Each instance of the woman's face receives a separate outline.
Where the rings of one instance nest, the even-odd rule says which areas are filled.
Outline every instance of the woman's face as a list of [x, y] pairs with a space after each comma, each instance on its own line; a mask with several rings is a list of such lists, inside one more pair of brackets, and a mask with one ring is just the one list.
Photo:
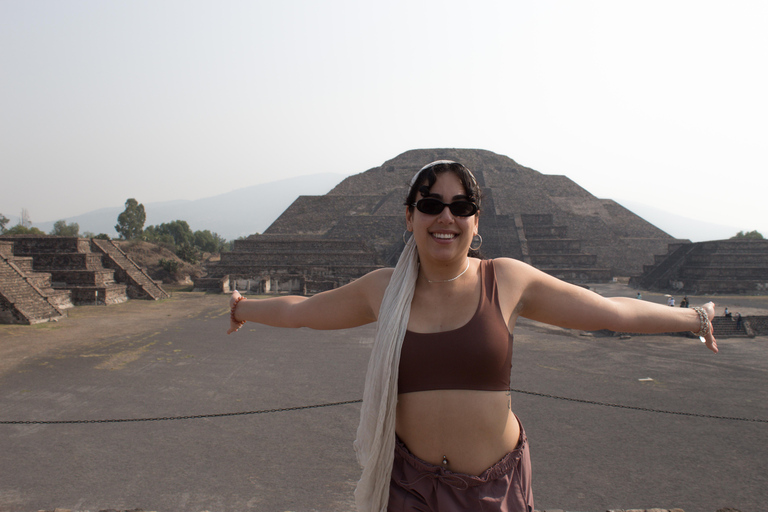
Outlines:
[[[412, 231], [421, 259], [431, 259], [442, 261], [465, 258], [473, 238], [478, 232], [478, 218], [476, 214], [470, 217], [454, 216], [446, 206], [438, 215], [424, 214], [414, 207], [413, 210], [406, 208], [406, 220], [407, 230]], [[436, 183], [431, 187], [428, 197], [435, 198], [445, 203], [466, 199], [466, 192], [458, 176], [451, 172], [445, 172], [437, 175]], [[417, 201], [425, 197], [420, 192], [417, 196]]]

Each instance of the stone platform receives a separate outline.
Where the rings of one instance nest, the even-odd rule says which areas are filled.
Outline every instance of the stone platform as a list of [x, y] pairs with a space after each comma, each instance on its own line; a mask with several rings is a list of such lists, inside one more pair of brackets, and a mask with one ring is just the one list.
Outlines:
[[768, 294], [768, 240], [745, 240], [724, 240], [693, 243], [671, 244], [667, 253], [655, 256], [654, 264], [644, 266], [644, 272], [630, 281], [630, 285], [640, 289], [672, 292], [678, 294], [748, 294], [763, 295]]
[[153, 299], [167, 298], [168, 294], [122, 251], [112, 241], [71, 237], [35, 236], [7, 236], [0, 239], [0, 322], [29, 324], [55, 320], [63, 316], [63, 310], [75, 305], [92, 304], [117, 304], [132, 298]]

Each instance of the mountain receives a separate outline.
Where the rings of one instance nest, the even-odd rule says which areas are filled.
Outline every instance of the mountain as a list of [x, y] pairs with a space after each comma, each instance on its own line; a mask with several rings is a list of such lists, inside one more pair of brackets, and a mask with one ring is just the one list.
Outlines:
[[706, 222], [658, 208], [634, 200], [616, 199], [614, 200], [647, 221], [675, 237], [690, 240], [694, 242], [728, 239], [737, 234], [742, 228]]
[[[155, 225], [176, 220], [185, 220], [193, 231], [202, 230], [211, 230], [228, 240], [263, 232], [299, 195], [324, 195], [347, 176], [341, 174], [321, 173], [276, 181], [243, 188], [219, 195], [196, 200], [181, 200], [151, 203], [144, 203], [146, 214], [145, 226]], [[114, 227], [117, 223], [117, 217], [124, 209], [124, 205], [102, 209], [63, 219], [68, 223], [78, 222], [81, 234], [88, 230], [96, 234], [103, 233], [117, 237]], [[46, 233], [50, 232], [56, 220], [46, 222], [32, 224]], [[142, 198], [136, 198], [140, 203]]]
[[[147, 214], [146, 226], [154, 225], [179, 219], [187, 221], [193, 231], [207, 229], [220, 235], [228, 240], [263, 232], [301, 195], [324, 195], [343, 180], [347, 175], [330, 173], [322, 173], [276, 181], [244, 188], [216, 196], [195, 200], [181, 200], [151, 203], [144, 203]], [[652, 224], [675, 237], [697, 241], [725, 239], [735, 235], [741, 228], [709, 223], [683, 216], [636, 201], [621, 199], [616, 201]], [[68, 223], [77, 222], [81, 232], [105, 233], [117, 237], [114, 227], [117, 222], [117, 217], [124, 209], [124, 205], [114, 206], [63, 219]], [[47, 233], [52, 230], [55, 219], [47, 222], [34, 222], [34, 226]], [[18, 218], [8, 214], [10, 227], [18, 223]]]

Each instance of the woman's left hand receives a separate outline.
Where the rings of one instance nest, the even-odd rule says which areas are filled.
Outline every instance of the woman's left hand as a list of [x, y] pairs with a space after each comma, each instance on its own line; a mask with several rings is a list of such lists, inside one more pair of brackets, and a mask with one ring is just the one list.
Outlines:
[[715, 304], [711, 301], [701, 306], [708, 315], [709, 326], [709, 330], [708, 334], [704, 338], [704, 342], [707, 348], [711, 350], [715, 353], [718, 353], [718, 349], [716, 340], [713, 333], [713, 328], [711, 320], [715, 317]]

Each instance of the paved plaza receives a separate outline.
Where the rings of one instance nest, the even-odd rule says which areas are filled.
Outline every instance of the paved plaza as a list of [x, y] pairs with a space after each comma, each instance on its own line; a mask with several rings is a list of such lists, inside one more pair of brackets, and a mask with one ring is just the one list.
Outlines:
[[[286, 330], [248, 324], [236, 335], [226, 336], [227, 296], [182, 292], [163, 302], [134, 301], [111, 307], [78, 307], [59, 323], [34, 326], [0, 326], [0, 420], [94, 420], [204, 416], [199, 418], [150, 421], [47, 424], [0, 424], [0, 512], [27, 512], [58, 507], [76, 510], [133, 509], [164, 511], [353, 511], [352, 491], [360, 472], [352, 449], [360, 403], [289, 411], [210, 417], [222, 413], [251, 412], [360, 399], [374, 330], [372, 326], [345, 331]], [[622, 508], [680, 508], [688, 512], [713, 512], [727, 506], [743, 512], [765, 510], [768, 490], [768, 337], [719, 339], [721, 352], [715, 356], [694, 339], [670, 336], [598, 337], [522, 321], [516, 329], [512, 379], [513, 389], [609, 404], [701, 415], [697, 416], [628, 409], [513, 392], [513, 406], [529, 434], [534, 474], [533, 485], [537, 508], [588, 512]], [[728, 299], [732, 308], [767, 315], [766, 298]], [[631, 290], [606, 286], [602, 292], [635, 296]], [[703, 416], [762, 419], [756, 422]], [[664, 298], [645, 294], [648, 301]]]

